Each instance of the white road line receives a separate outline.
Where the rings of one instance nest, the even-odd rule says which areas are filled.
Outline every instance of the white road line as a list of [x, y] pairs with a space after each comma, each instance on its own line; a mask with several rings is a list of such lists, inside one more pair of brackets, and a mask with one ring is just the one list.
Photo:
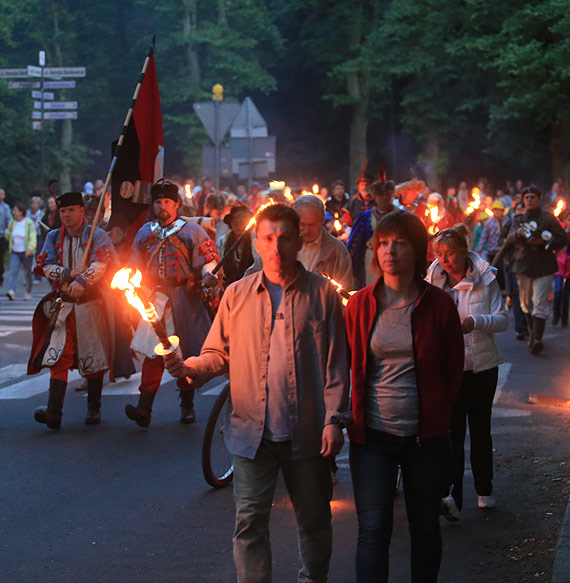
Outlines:
[[31, 331], [31, 326], [11, 326], [13, 327], [5, 326], [0, 326], [0, 338], [5, 337], [17, 332], [26, 331]]
[[27, 370], [27, 364], [22, 363], [20, 364], [11, 364], [0, 368], [0, 383], [4, 383], [15, 378], [25, 375]]

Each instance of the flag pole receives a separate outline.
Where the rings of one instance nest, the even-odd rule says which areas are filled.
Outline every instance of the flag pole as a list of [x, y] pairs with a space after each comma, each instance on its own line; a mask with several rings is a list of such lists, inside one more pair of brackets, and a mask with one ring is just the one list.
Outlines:
[[95, 230], [100, 219], [101, 214], [106, 193], [109, 186], [121, 147], [124, 141], [139, 93], [142, 86], [148, 65], [153, 55], [154, 51], [156, 35], [154, 35], [146, 56], [139, 79], [134, 92], [131, 104], [123, 124], [123, 128], [113, 155], [102, 192], [93, 221], [89, 237], [84, 250], [81, 265], [85, 267], [93, 241]]

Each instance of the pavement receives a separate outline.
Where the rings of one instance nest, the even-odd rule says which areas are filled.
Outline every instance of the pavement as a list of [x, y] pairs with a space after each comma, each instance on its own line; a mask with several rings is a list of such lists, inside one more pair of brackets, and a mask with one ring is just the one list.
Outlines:
[[[165, 376], [150, 430], [140, 430], [127, 422], [122, 409], [137, 391], [139, 377], [104, 387], [104, 431], [82, 427], [85, 394], [72, 391], [81, 381], [73, 376], [66, 401], [64, 429], [57, 433], [46, 431], [32, 420], [31, 412], [35, 406], [44, 405], [47, 384], [41, 375], [25, 378], [26, 349], [29, 345], [31, 315], [39, 299], [49, 288], [46, 281], [34, 286], [32, 302], [22, 302], [23, 289], [17, 288], [17, 302], [9, 302], [0, 288], [0, 419], [4, 447], [0, 454], [0, 465], [3, 469], [4, 510], [0, 518], [0, 547], [5, 558], [3, 580], [9, 583], [33, 581], [39, 572], [45, 582], [76, 583], [81, 572], [82, 582], [181, 581], [180, 574], [190, 568], [188, 580], [203, 583], [226, 582], [234, 579], [231, 548], [232, 490], [212, 491], [204, 483], [199, 471], [200, 436], [218, 388], [214, 386], [197, 396], [198, 419], [194, 427], [176, 424], [176, 399], [174, 381]], [[512, 330], [497, 338], [507, 361], [500, 369], [499, 388], [493, 412], [493, 430], [497, 461], [496, 482], [498, 508], [489, 514], [478, 510], [467, 464], [465, 506], [459, 523], [442, 522], [445, 553], [439, 583], [494, 581], [513, 583], [522, 580], [509, 573], [510, 568], [523, 562], [512, 563], [510, 545], [524, 525], [523, 543], [535, 536], [539, 525], [530, 523], [509, 493], [524, 486], [510, 483], [509, 464], [528, 467], [528, 481], [536, 480], [538, 493], [544, 483], [556, 482], [558, 474], [548, 474], [532, 460], [518, 461], [518, 436], [537, 427], [540, 413], [528, 403], [546, 398], [565, 402], [570, 399], [569, 331], [546, 329], [547, 356], [532, 359], [521, 343], [513, 340]], [[356, 528], [346, 445], [338, 457], [340, 481], [333, 500], [334, 548], [329, 583], [352, 581]], [[279, 484], [271, 520], [275, 558], [273, 583], [295, 580], [297, 561], [295, 526], [286, 490]], [[403, 495], [395, 500], [395, 524], [391, 550], [391, 582], [409, 581], [409, 545]], [[570, 499], [557, 541], [551, 583], [570, 583]], [[505, 539], [503, 550], [485, 538], [496, 531]], [[552, 525], [552, 508], [543, 507], [541, 522]], [[64, 497], [59, 502], [44, 492], [47, 486]], [[567, 492], [554, 513], [559, 518], [563, 512]], [[552, 560], [553, 543], [548, 544], [548, 563]], [[77, 496], [92, 489], [91, 497]], [[565, 458], [558, 451], [555, 462]], [[179, 445], [185, 449], [181, 460]]]

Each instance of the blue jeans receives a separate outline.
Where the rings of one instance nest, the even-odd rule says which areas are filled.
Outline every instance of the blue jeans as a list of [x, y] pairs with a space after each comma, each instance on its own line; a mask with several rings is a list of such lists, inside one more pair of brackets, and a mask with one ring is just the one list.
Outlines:
[[511, 300], [513, 313], [515, 321], [515, 331], [521, 333], [528, 332], [527, 322], [520, 304], [519, 289], [516, 277], [511, 271], [507, 271], [507, 275], [509, 294]]
[[570, 278], [565, 278], [560, 275], [555, 275], [554, 284], [553, 315], [561, 318], [564, 325], [568, 323], [570, 296]]
[[368, 428], [365, 445], [350, 444], [350, 463], [358, 521], [358, 538], [356, 558], [356, 579], [358, 583], [387, 583], [389, 570], [389, 549], [393, 525], [395, 483], [399, 464], [401, 468], [403, 485], [411, 541], [411, 571], [413, 583], [436, 583], [442, 555], [442, 543], [439, 518], [441, 494], [449, 459], [449, 441], [447, 435], [434, 439], [420, 441], [415, 437], [400, 437]]
[[236, 506], [236, 520], [233, 540], [234, 554], [238, 583], [270, 583], [272, 570], [269, 519], [279, 470], [280, 468], [295, 512], [300, 556], [302, 566], [298, 574], [298, 583], [326, 583], [332, 547], [332, 533], [330, 504], [332, 489], [329, 461], [321, 456], [299, 459], [292, 459], [291, 441], [273, 442], [263, 438], [254, 460], [234, 455], [234, 498]]
[[9, 289], [14, 290], [16, 289], [20, 267], [24, 268], [23, 269], [26, 281], [26, 292], [31, 294], [32, 288], [32, 271], [31, 271], [34, 255], [26, 256], [25, 252], [16, 252], [12, 251], [10, 255], [10, 272]]

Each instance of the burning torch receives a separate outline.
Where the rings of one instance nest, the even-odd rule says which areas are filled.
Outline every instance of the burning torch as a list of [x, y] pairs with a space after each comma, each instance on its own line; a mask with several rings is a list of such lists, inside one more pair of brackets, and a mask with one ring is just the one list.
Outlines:
[[154, 352], [159, 356], [166, 356], [176, 351], [179, 345], [179, 339], [176, 335], [168, 336], [165, 325], [159, 318], [154, 306], [151, 301], [146, 298], [141, 288], [142, 275], [138, 268], [132, 276], [130, 268], [121, 268], [114, 276], [111, 283], [111, 288], [123, 291], [128, 302], [132, 306], [139, 312], [143, 320], [149, 322], [161, 343], [155, 345]]
[[351, 296], [357, 292], [355, 291], [349, 291], [345, 290], [341, 284], [323, 272], [319, 274], [326, 279], [336, 288], [336, 292], [341, 296], [343, 306], [346, 306]]

